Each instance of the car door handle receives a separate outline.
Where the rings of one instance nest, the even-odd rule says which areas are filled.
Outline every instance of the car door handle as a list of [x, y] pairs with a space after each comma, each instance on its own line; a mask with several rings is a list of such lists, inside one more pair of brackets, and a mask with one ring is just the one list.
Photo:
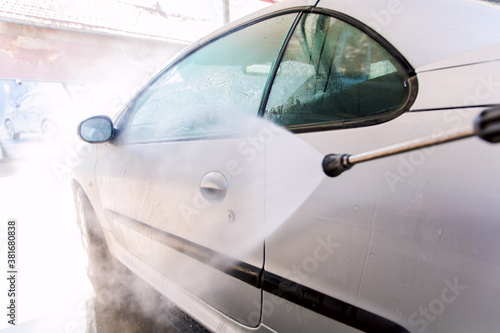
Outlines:
[[201, 180], [200, 185], [200, 190], [203, 196], [208, 200], [214, 202], [219, 202], [223, 200], [227, 192], [228, 184], [225, 176], [220, 172], [216, 171], [212, 171], [204, 175]]

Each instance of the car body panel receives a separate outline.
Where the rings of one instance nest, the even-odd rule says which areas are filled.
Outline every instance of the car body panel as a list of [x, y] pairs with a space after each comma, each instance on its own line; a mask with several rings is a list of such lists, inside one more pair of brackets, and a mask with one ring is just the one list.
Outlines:
[[[441, 136], [447, 130], [472, 126], [473, 120], [486, 106], [499, 105], [499, 35], [484, 33], [485, 27], [474, 23], [485, 21], [493, 31], [498, 31], [499, 7], [470, 0], [420, 2], [323, 0], [313, 10], [314, 1], [293, 0], [269, 7], [220, 29], [183, 50], [170, 64], [174, 64], [221, 36], [277, 12], [302, 10], [315, 13], [340, 13], [367, 33], [377, 32], [393, 47], [390, 54], [409, 61], [408, 73], [418, 97], [390, 119], [381, 119], [376, 125], [330, 130], [318, 127], [290, 133], [260, 120], [235, 119], [235, 123], [258, 124], [246, 133], [237, 128], [225, 138], [205, 138], [125, 144], [113, 140], [97, 146], [97, 150], [75, 175], [75, 182], [85, 188], [104, 229], [110, 251], [127, 266], [211, 330], [216, 331], [359, 331], [410, 332], [496, 331], [498, 327], [500, 262], [495, 255], [500, 249], [496, 237], [500, 232], [498, 223], [500, 178], [496, 175], [500, 161], [497, 147], [473, 138], [364, 163], [335, 178], [326, 178], [321, 167], [322, 156], [331, 153], [357, 154], [428, 135]], [[228, 180], [228, 190], [223, 200], [203, 204], [199, 198], [205, 175], [217, 171]], [[128, 130], [119, 124], [125, 113], [118, 117], [117, 132]], [[438, 11], [446, 12], [449, 20], [443, 21]], [[253, 278], [243, 278], [248, 272]]]
[[282, 298], [277, 296], [272, 292], [264, 292], [263, 297], [263, 317], [267, 324], [278, 332], [325, 332], [348, 333], [362, 332], [362, 331], [342, 323], [337, 322], [333, 322], [327, 317], [288, 301]]
[[456, 55], [431, 64], [422, 66], [416, 69], [417, 73], [422, 73], [428, 71], [432, 71], [438, 69], [442, 69], [475, 64], [487, 62], [491, 62], [500, 60], [498, 55], [500, 52], [500, 43], [496, 43], [474, 50]]
[[[112, 240], [110, 243], [111, 249], [122, 262], [135, 273], [156, 289], [160, 291], [165, 295], [168, 295], [169, 300], [182, 309], [186, 309], [191, 317], [204, 325], [208, 329], [214, 332], [277, 332], [262, 324], [255, 328], [250, 328], [241, 324], [230, 318], [225, 314], [216, 310], [216, 309], [192, 294], [185, 289], [180, 287], [177, 283], [165, 277], [163, 274], [147, 265], [118, 244]], [[113, 236], [108, 231], [106, 237], [113, 240]]]
[[[493, 312], [498, 310], [497, 296], [500, 291], [496, 280], [500, 271], [499, 259], [490, 257], [500, 249], [492, 234], [497, 234], [499, 226], [496, 222], [500, 210], [493, 202], [498, 202], [500, 181], [495, 171], [500, 162], [495, 146], [473, 138], [445, 146], [420, 150], [359, 165], [337, 178], [326, 178], [284, 225], [266, 240], [266, 270], [295, 281], [312, 289], [335, 297], [397, 323], [411, 331], [418, 331], [424, 328], [430, 331], [461, 331], [456, 319], [460, 313], [470, 312], [472, 318], [480, 317], [485, 318], [462, 331], [470, 331], [475, 327], [481, 327], [481, 331], [491, 331], [498, 325]], [[390, 122], [372, 127], [297, 135], [322, 153], [359, 153], [360, 147], [369, 150], [433, 133], [437, 135], [448, 129], [464, 126], [448, 119], [461, 118], [464, 122], [472, 120], [482, 109], [449, 110], [450, 118], [444, 116], [442, 111], [407, 113]], [[432, 302], [430, 315], [433, 320], [428, 320], [419, 312], [421, 307], [429, 308], [429, 304], [450, 284], [475, 290], [468, 295], [461, 289], [446, 295], [449, 299], [460, 300], [441, 309], [441, 303]], [[263, 322], [270, 324], [279, 321], [273, 312], [269, 312], [269, 320], [263, 314]], [[496, 295], [486, 307], [484, 294]], [[301, 316], [290, 316], [295, 325], [301, 325]], [[474, 152], [474, 155], [455, 154], [456, 150]], [[278, 309], [283, 304], [276, 302], [267, 305]], [[317, 205], [327, 197], [331, 204]], [[326, 332], [326, 327], [317, 330]]]
[[[251, 279], [253, 274], [258, 274], [263, 262], [262, 230], [264, 223], [264, 155], [259, 155], [248, 164], [239, 156], [238, 147], [243, 139], [176, 142], [100, 147], [96, 167], [96, 183], [108, 224], [115, 240], [135, 256], [216, 308], [220, 307], [230, 316], [247, 323], [249, 309], [260, 302], [260, 292], [255, 283], [243, 282], [225, 273], [234, 263], [226, 261], [243, 262], [259, 269], [246, 278]], [[206, 174], [214, 171], [223, 173], [228, 182], [228, 189], [223, 201], [207, 202], [200, 192], [200, 183]], [[227, 168], [227, 162], [237, 158], [241, 171], [234, 177]], [[232, 301], [230, 296], [247, 288], [247, 302]], [[256, 326], [259, 320], [258, 316], [251, 318], [250, 326]], [[173, 248], [169, 245], [175, 240], [181, 243]], [[212, 151], [210, 160], [203, 154]], [[227, 219], [230, 211], [234, 216], [234, 220]], [[184, 166], [180, 168], [166, 167], [167, 165]], [[228, 161], [228, 151], [234, 154]], [[199, 160], [193, 160], [192, 156], [198, 156]], [[189, 150], [190, 154], [182, 153]]]
[[431, 71], [426, 71], [418, 74], [419, 84], [419, 94], [412, 107], [412, 111], [432, 109], [444, 109], [450, 107], [464, 107], [500, 104], [500, 61], [490, 61], [464, 66], [454, 67]]

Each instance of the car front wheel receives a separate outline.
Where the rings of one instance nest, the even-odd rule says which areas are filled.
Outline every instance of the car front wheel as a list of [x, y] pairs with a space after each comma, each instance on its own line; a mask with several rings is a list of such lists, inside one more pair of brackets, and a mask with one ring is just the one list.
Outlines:
[[109, 288], [114, 284], [115, 279], [113, 272], [116, 264], [113, 259], [108, 249], [103, 232], [100, 226], [95, 213], [89, 201], [82, 188], [78, 188], [76, 195], [76, 202], [77, 216], [80, 228], [82, 244], [84, 252], [85, 262], [87, 274], [93, 286], [96, 293]]
[[76, 193], [75, 204], [76, 204], [78, 223], [80, 227], [81, 237], [84, 253], [87, 275], [93, 287], [99, 303], [116, 308], [131, 306], [130, 304], [135, 304], [135, 295], [130, 288], [134, 281], [133, 274], [111, 255], [107, 246], [103, 232], [98, 221], [97, 217], [88, 198], [82, 188], [78, 188]]
[[11, 120], [7, 119], [5, 122], [5, 126], [8, 138], [14, 140], [20, 139], [19, 138], [19, 133], [16, 133], [15, 130], [14, 126]]

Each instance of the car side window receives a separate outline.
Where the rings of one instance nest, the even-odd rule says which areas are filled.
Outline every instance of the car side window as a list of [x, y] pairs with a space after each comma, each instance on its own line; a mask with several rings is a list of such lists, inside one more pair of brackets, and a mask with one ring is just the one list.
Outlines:
[[129, 108], [124, 133], [125, 141], [144, 142], [162, 140], [186, 140], [200, 138], [217, 134], [218, 123], [239, 113], [257, 116], [260, 106], [264, 89], [268, 81], [271, 69], [298, 13], [294, 13], [268, 19], [243, 28], [217, 39], [198, 49], [161, 74], [156, 81], [140, 94]]
[[34, 106], [34, 95], [33, 95], [29, 94], [31, 95], [26, 95], [18, 102], [18, 106], [23, 108], [24, 109], [30, 108]]
[[293, 128], [330, 125], [355, 124], [398, 110], [406, 103], [409, 94], [408, 75], [395, 58], [376, 41], [362, 31], [341, 20], [321, 14], [305, 14], [299, 23], [289, 43], [280, 65], [279, 73], [276, 77], [266, 107], [266, 117], [279, 124]]

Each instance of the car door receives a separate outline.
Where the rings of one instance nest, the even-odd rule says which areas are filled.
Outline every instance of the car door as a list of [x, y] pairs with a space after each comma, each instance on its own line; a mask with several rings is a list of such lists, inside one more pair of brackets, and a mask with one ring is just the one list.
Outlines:
[[[406, 331], [397, 322], [398, 316], [388, 311], [375, 300], [364, 302], [361, 293], [367, 260], [371, 260], [370, 248], [372, 236], [381, 207], [387, 208], [390, 202], [383, 170], [390, 169], [391, 159], [376, 161], [368, 168], [356, 167], [339, 177], [332, 179], [322, 174], [321, 159], [317, 160], [312, 151], [322, 156], [331, 153], [355, 153], [389, 144], [402, 139], [413, 124], [407, 120], [401, 125], [398, 118], [413, 102], [416, 84], [411, 68], [402, 57], [387, 51], [387, 42], [356, 27], [359, 23], [330, 11], [304, 12], [291, 38], [279, 67], [280, 74], [274, 80], [264, 114], [266, 118], [297, 133], [296, 139], [308, 144], [310, 153], [304, 160], [316, 159], [316, 167], [307, 167], [297, 172], [290, 172], [288, 179], [294, 180], [287, 192], [307, 193], [303, 200], [289, 206], [289, 215], [283, 221], [267, 220], [268, 225], [278, 224], [266, 236], [266, 253], [263, 289], [262, 321], [278, 331], [289, 332], [316, 331]], [[275, 162], [283, 159], [291, 152], [276, 150], [267, 157], [266, 184], [284, 184], [283, 173], [288, 174], [284, 165]], [[281, 198], [288, 194], [280, 193], [282, 185], [266, 187], [266, 207], [287, 206]], [[377, 289], [377, 283], [372, 283], [370, 287]], [[300, 148], [297, 153], [308, 149]]]
[[265, 216], [265, 151], [257, 140], [265, 126], [257, 117], [270, 72], [297, 14], [292, 13], [259, 20], [241, 27], [201, 46], [171, 65], [154, 79], [130, 104], [116, 123], [117, 135], [111, 143], [99, 146], [95, 174], [100, 199], [105, 212], [107, 228], [112, 232], [111, 251], [130, 268], [161, 291], [160, 279], [168, 279], [223, 313], [246, 325], [255, 326], [259, 323], [261, 298], [260, 281], [264, 257], [263, 231]]

